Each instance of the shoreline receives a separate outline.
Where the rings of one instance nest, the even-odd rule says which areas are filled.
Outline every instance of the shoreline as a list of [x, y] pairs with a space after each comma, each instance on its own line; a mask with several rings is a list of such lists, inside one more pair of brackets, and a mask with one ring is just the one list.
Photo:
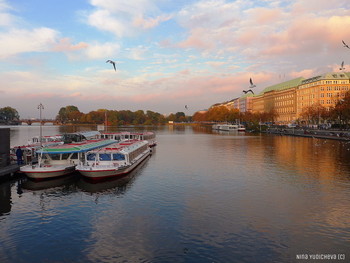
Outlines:
[[284, 135], [288, 136], [305, 137], [309, 138], [326, 139], [344, 141], [350, 141], [350, 131], [334, 130], [315, 130], [311, 129], [283, 128], [268, 128], [266, 131], [267, 134]]

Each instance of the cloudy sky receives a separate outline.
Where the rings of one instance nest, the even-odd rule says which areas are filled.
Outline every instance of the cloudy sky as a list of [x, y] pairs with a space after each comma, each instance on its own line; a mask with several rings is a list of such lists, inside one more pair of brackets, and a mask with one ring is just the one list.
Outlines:
[[[98, 109], [121, 110], [149, 110], [166, 114], [182, 111], [188, 115], [219, 102], [227, 101], [242, 95], [242, 90], [248, 88], [250, 76], [257, 86], [256, 93], [273, 84], [301, 76], [308, 77], [331, 71], [339, 71], [339, 66], [343, 60], [346, 68], [350, 67], [350, 50], [343, 47], [341, 41], [350, 42], [350, 0], [236, 0], [127, 0], [0, 0], [0, 107], [10, 106], [17, 109], [22, 118], [39, 116], [37, 105], [41, 102], [45, 108], [42, 116], [49, 118], [55, 117], [61, 107], [75, 104], [84, 113]], [[117, 71], [109, 64], [105, 62], [109, 59], [116, 61]]]

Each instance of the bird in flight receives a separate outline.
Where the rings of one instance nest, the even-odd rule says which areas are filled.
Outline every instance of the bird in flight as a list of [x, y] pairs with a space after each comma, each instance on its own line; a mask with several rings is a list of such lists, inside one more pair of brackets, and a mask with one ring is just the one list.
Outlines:
[[345, 47], [349, 49], [350, 49], [350, 48], [344, 41], [343, 39], [342, 42], [344, 46]]
[[111, 60], [107, 60], [106, 63], [111, 63], [113, 65], [115, 72], [116, 70], [115, 62]]
[[253, 95], [254, 93], [250, 88], [249, 90], [245, 91], [247, 90], [243, 90], [243, 91], [246, 95], [248, 92], [251, 92]]
[[344, 60], [341, 64], [341, 67], [338, 69], [343, 70], [345, 69], [344, 66]]
[[254, 84], [251, 78], [250, 79], [250, 88], [253, 88], [257, 86], [255, 85]]
[[188, 109], [188, 107], [189, 106], [185, 105], [185, 109]]

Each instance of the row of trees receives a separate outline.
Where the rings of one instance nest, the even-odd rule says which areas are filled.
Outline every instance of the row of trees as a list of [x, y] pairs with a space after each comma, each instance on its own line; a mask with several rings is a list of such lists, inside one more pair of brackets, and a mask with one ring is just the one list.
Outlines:
[[204, 122], [208, 121], [209, 122], [213, 121], [224, 122], [237, 122], [237, 121], [256, 124], [260, 122], [272, 122], [277, 116], [276, 112], [274, 111], [260, 113], [256, 113], [246, 112], [242, 113], [237, 109], [229, 109], [224, 106], [211, 107], [208, 111], [202, 112], [197, 112], [192, 116], [193, 121], [200, 122]]
[[328, 109], [320, 104], [314, 104], [310, 106], [303, 108], [303, 110], [298, 121], [302, 123], [311, 124], [332, 123], [336, 123], [340, 125], [348, 125], [350, 120], [350, 93], [348, 91], [344, 98], [338, 101], [335, 106]]
[[[269, 112], [257, 113], [246, 112], [242, 113], [237, 109], [229, 109], [224, 106], [211, 107], [208, 111], [202, 112], [197, 112], [192, 116], [187, 116], [182, 112], [177, 112], [166, 117], [160, 113], [149, 111], [138, 110], [134, 112], [127, 110], [111, 110], [101, 109], [84, 114], [75, 106], [70, 105], [60, 109], [56, 118], [57, 121], [63, 124], [72, 123], [101, 124], [107, 122], [108, 125], [116, 126], [119, 125], [151, 125], [164, 124], [169, 121], [180, 122], [188, 122], [193, 121], [197, 122], [216, 121], [236, 122], [238, 120], [241, 122], [249, 123], [254, 125], [260, 122], [274, 122], [278, 115], [273, 109]], [[335, 106], [329, 109], [326, 108], [320, 104], [315, 104], [304, 108], [298, 120], [299, 124], [307, 124], [336, 123], [344, 126], [349, 124], [350, 120], [350, 92], [348, 92], [343, 99], [339, 100]], [[19, 120], [19, 115], [16, 109], [9, 107], [0, 108], [0, 123], [11, 124]]]
[[[344, 98], [338, 101], [334, 107], [327, 108], [318, 103], [312, 105], [304, 108], [297, 121], [300, 125], [329, 123], [336, 124], [343, 126], [348, 126], [350, 122], [350, 92], [347, 92]], [[202, 112], [197, 112], [192, 116], [193, 121], [203, 122], [207, 121], [236, 122], [237, 120], [254, 125], [260, 122], [268, 122], [273, 123], [279, 115], [274, 109], [268, 112], [256, 113], [247, 112], [243, 113], [236, 109], [229, 109], [224, 106], [211, 107], [208, 111]]]
[[59, 112], [56, 118], [57, 121], [64, 124], [69, 123], [82, 123], [87, 124], [106, 123], [110, 126], [125, 125], [151, 125], [164, 124], [169, 121], [182, 122], [190, 121], [190, 117], [185, 116], [184, 112], [179, 112], [175, 114], [171, 114], [167, 117], [159, 113], [155, 112], [149, 110], [145, 112], [142, 110], [138, 110], [134, 112], [127, 110], [111, 110], [101, 109], [87, 113], [86, 114], [79, 111], [78, 107], [70, 105], [71, 106], [62, 107]]

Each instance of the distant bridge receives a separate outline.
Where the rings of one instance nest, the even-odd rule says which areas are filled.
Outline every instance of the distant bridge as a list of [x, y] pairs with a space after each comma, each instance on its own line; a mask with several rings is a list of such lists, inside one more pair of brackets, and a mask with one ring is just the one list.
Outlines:
[[45, 123], [51, 123], [55, 125], [59, 124], [59, 122], [57, 120], [53, 119], [41, 119], [43, 120], [37, 119], [23, 119], [19, 120], [20, 121], [18, 122], [22, 124], [25, 123], [28, 125], [31, 125], [33, 123], [39, 123], [40, 125], [40, 121], [42, 125], [45, 125]]

